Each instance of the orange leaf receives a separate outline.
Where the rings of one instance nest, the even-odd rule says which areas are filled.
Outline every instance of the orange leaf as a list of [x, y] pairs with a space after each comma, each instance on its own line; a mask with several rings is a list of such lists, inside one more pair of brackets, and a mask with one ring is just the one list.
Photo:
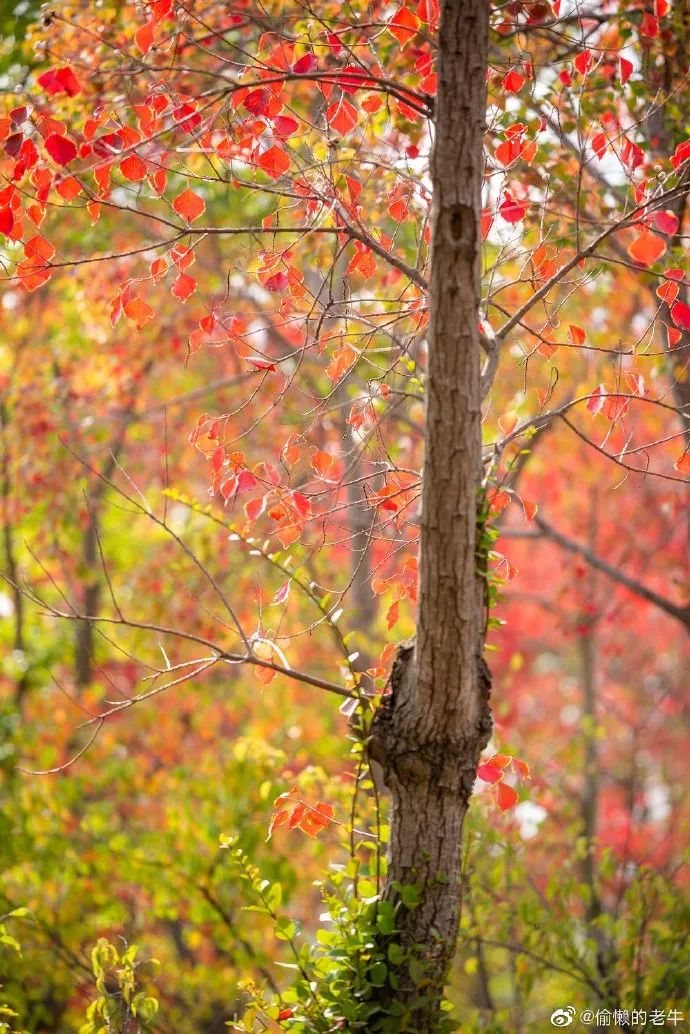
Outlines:
[[330, 804], [319, 802], [313, 807], [302, 800], [296, 787], [292, 787], [291, 790], [278, 796], [274, 802], [274, 810], [270, 821], [267, 839], [270, 839], [275, 829], [283, 826], [289, 829], [298, 828], [312, 837], [328, 826], [333, 819], [334, 809]]
[[516, 758], [513, 758], [513, 767], [522, 779], [531, 779], [530, 770], [528, 764], [520, 759]]
[[515, 806], [519, 802], [519, 797], [517, 793], [514, 789], [504, 782], [499, 782], [496, 787], [496, 800], [498, 805], [502, 812], [504, 812]]
[[399, 601], [395, 601], [389, 608], [386, 616], [388, 629], [391, 630], [397, 622], [399, 618]]
[[143, 180], [146, 175], [146, 164], [137, 154], [131, 154], [122, 160], [120, 167], [120, 171], [124, 178], [134, 182]]
[[30, 292], [34, 291], [43, 284], [50, 278], [52, 271], [50, 268], [46, 268], [38, 267], [34, 261], [27, 261], [17, 263], [15, 271], [25, 289]]
[[514, 411], [508, 411], [500, 416], [498, 419], [499, 426], [505, 435], [509, 435], [515, 428], [518, 422], [518, 414]]
[[196, 220], [205, 210], [206, 206], [204, 200], [197, 194], [188, 188], [174, 199], [172, 206], [176, 213], [190, 223]]
[[197, 283], [195, 279], [187, 273], [181, 272], [173, 283], [171, 290], [172, 294], [183, 302], [187, 300], [196, 289]]
[[286, 172], [290, 165], [290, 159], [286, 152], [277, 146], [273, 145], [261, 154], [257, 160], [257, 165], [268, 175], [272, 178], [277, 180]]
[[511, 762], [511, 756], [501, 754], [497, 754], [486, 760], [486, 764], [503, 769], [507, 767]]
[[134, 321], [137, 328], [139, 330], [154, 317], [154, 311], [152, 307], [141, 298], [135, 297], [124, 305], [124, 315], [129, 319]]
[[660, 237], [646, 230], [627, 248], [628, 253], [633, 260], [641, 265], [650, 266], [660, 258], [666, 252], [666, 244]]
[[164, 276], [167, 271], [168, 267], [167, 261], [163, 258], [158, 258], [153, 260], [150, 267], [151, 275], [155, 281]]
[[313, 837], [327, 827], [333, 818], [334, 810], [332, 806], [323, 802], [317, 802], [316, 807], [305, 806], [305, 810], [301, 817], [299, 824], [299, 828], [304, 832]]
[[316, 472], [323, 477], [326, 477], [333, 464], [334, 461], [332, 456], [324, 451], [317, 449], [311, 458], [311, 465]]
[[154, 21], [149, 21], [136, 32], [134, 38], [137, 47], [142, 54], [146, 54], [153, 44], [154, 36], [153, 29]]
[[65, 200], [70, 201], [78, 196], [82, 189], [81, 184], [73, 177], [69, 176], [56, 183], [56, 190]]
[[489, 503], [491, 513], [500, 513], [511, 502], [511, 496], [505, 491], [497, 489], [492, 489], [487, 494], [487, 500]]
[[658, 297], [669, 305], [673, 303], [677, 297], [679, 292], [679, 285], [671, 281], [665, 281], [655, 290]]
[[50, 261], [55, 254], [55, 249], [53, 245], [42, 236], [36, 235], [25, 244], [24, 249], [27, 259], [32, 258], [39, 260], [42, 263]]

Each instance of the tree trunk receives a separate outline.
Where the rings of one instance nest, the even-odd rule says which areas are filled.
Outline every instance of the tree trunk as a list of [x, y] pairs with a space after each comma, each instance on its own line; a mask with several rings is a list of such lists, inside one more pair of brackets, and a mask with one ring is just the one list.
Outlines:
[[422, 987], [415, 978], [420, 968], [404, 971], [394, 999], [409, 1009], [406, 1029], [427, 1033], [440, 1029], [439, 1004], [458, 932], [460, 839], [480, 753], [490, 736], [489, 673], [482, 657], [484, 620], [482, 579], [477, 575], [476, 547], [477, 497], [481, 481], [480, 380], [480, 225], [489, 10], [486, 0], [444, 0], [440, 23], [435, 141], [431, 171], [433, 190], [430, 320], [426, 391], [426, 449], [421, 521], [419, 609], [415, 645], [400, 651], [391, 677], [391, 691], [373, 723], [371, 755], [382, 764], [392, 803], [389, 867], [384, 897], [396, 901], [400, 884], [418, 886], [419, 906], [399, 912], [402, 946], [413, 950], [426, 966]]
[[[81, 609], [83, 614], [91, 616], [98, 613], [100, 604], [100, 584], [98, 578], [98, 520], [97, 511], [92, 509], [84, 536], [83, 547], [84, 582], [82, 589]], [[84, 688], [89, 685], [93, 677], [94, 647], [94, 625], [92, 621], [80, 620], [75, 623], [75, 685], [79, 688]]]

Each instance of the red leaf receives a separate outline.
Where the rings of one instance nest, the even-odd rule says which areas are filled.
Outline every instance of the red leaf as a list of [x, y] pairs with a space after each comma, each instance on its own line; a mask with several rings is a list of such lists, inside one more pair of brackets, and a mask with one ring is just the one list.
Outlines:
[[503, 774], [500, 768], [485, 763], [479, 765], [477, 769], [477, 777], [484, 781], [491, 784], [495, 784], [501, 781]]
[[653, 216], [653, 221], [656, 228], [662, 232], [670, 236], [674, 235], [678, 231], [679, 222], [678, 217], [670, 210], [656, 211]]
[[631, 243], [627, 250], [628, 253], [633, 260], [638, 263], [645, 266], [651, 266], [666, 252], [666, 243], [657, 235], [648, 231], [645, 231]]
[[606, 151], [607, 143], [606, 137], [604, 133], [598, 133], [592, 139], [591, 146], [597, 157], [600, 161], [604, 156]]
[[437, 25], [439, 17], [439, 6], [437, 0], [419, 0], [416, 9], [416, 13], [420, 20], [434, 27]]
[[624, 138], [621, 150], [621, 159], [633, 170], [637, 169], [644, 161], [644, 152], [638, 145], [626, 138]]
[[588, 49], [579, 53], [574, 60], [574, 64], [577, 71], [583, 76], [587, 74], [593, 64], [593, 60], [591, 52]]
[[273, 292], [281, 292], [287, 288], [289, 281], [289, 276], [286, 270], [279, 270], [279, 271], [263, 280], [262, 281], [262, 286]]
[[299, 127], [298, 121], [290, 116], [277, 115], [273, 120], [273, 125], [276, 135], [282, 139], [286, 139], [297, 131]]
[[625, 85], [631, 76], [633, 70], [633, 66], [632, 62], [625, 58], [619, 57], [620, 80], [622, 85]]
[[67, 176], [55, 184], [58, 193], [64, 199], [68, 201], [74, 200], [82, 191], [81, 184], [73, 176]]
[[254, 521], [259, 516], [263, 509], [265, 500], [264, 498], [257, 498], [259, 499], [254, 499], [247, 502], [244, 507], [247, 518]]
[[502, 217], [509, 223], [514, 224], [523, 220], [529, 207], [528, 203], [516, 200], [507, 190], [504, 197], [504, 199], [499, 207], [499, 211]]
[[536, 515], [538, 508], [538, 504], [528, 500], [522, 499], [522, 503], [525, 516], [528, 521], [532, 521]]
[[656, 38], [659, 33], [659, 25], [657, 19], [652, 15], [648, 13], [645, 13], [642, 18], [640, 29], [640, 34], [649, 38]]
[[679, 344], [682, 339], [682, 335], [681, 331], [674, 327], [671, 327], [665, 324], [668, 338], [668, 348], [673, 349]]
[[685, 452], [674, 464], [674, 468], [680, 473], [690, 475], [690, 452]]
[[419, 20], [416, 15], [403, 6], [388, 20], [388, 30], [395, 38], [403, 49], [416, 33], [420, 24]]
[[516, 791], [506, 783], [500, 782], [496, 787], [496, 800], [498, 805], [502, 812], [504, 812], [515, 806], [519, 802], [519, 797]]
[[506, 92], [518, 94], [527, 80], [522, 75], [515, 70], [511, 70], [503, 79], [502, 84]]
[[37, 82], [47, 93], [51, 95], [59, 93], [63, 91], [63, 88], [57, 77], [57, 73], [55, 69], [50, 69], [37, 77]]
[[238, 486], [238, 492], [242, 492], [249, 491], [256, 487], [257, 481], [253, 474], [245, 468], [241, 470], [237, 478]]
[[275, 371], [276, 367], [275, 364], [267, 360], [257, 357], [248, 357], [247, 361], [249, 362], [258, 369], [271, 371]]
[[326, 113], [328, 123], [339, 135], [343, 136], [352, 131], [357, 124], [357, 112], [353, 105], [343, 97], [337, 102], [329, 106]]
[[593, 414], [595, 415], [600, 412], [603, 407], [607, 393], [606, 388], [600, 384], [592, 393], [586, 404], [587, 409]]
[[74, 143], [65, 137], [53, 132], [45, 139], [45, 147], [48, 153], [58, 164], [65, 165], [69, 164], [77, 155], [77, 149]]
[[690, 140], [685, 140], [677, 146], [672, 159], [672, 164], [675, 170], [681, 164], [690, 158]]
[[334, 81], [338, 83], [342, 91], [351, 94], [364, 87], [373, 83], [373, 80], [359, 66], [349, 65], [339, 70], [337, 78]]
[[71, 68], [66, 66], [60, 69], [50, 69], [37, 78], [38, 84], [42, 86], [46, 92], [52, 95], [64, 92], [73, 97], [79, 94], [82, 88], [81, 84], [74, 73]]
[[172, 0], [154, 0], [149, 4], [149, 9], [155, 22], [158, 22], [162, 20], [171, 13], [173, 4]]
[[683, 330], [690, 331], [690, 306], [681, 301], [677, 301], [671, 309], [671, 316], [675, 324]]
[[296, 74], [300, 75], [307, 74], [314, 71], [317, 67], [317, 60], [314, 54], [310, 53], [307, 53], [297, 60], [292, 67], [292, 71]]
[[273, 145], [261, 154], [257, 160], [257, 165], [268, 175], [272, 178], [277, 180], [286, 172], [290, 165], [290, 159], [286, 152], [277, 146]]
[[258, 116], [266, 113], [271, 97], [269, 90], [265, 88], [257, 88], [252, 90], [244, 97], [243, 106], [253, 114]]

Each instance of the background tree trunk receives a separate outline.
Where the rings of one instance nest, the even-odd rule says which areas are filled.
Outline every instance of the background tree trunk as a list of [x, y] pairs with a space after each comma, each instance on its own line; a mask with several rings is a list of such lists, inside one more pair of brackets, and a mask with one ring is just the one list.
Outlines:
[[439, 37], [438, 87], [432, 167], [433, 197], [433, 233], [426, 397], [426, 450], [421, 522], [419, 611], [415, 645], [400, 651], [391, 677], [391, 691], [374, 724], [370, 752], [382, 763], [392, 800], [391, 836], [385, 897], [396, 900], [397, 886], [415, 884], [419, 889], [419, 906], [400, 912], [403, 946], [415, 949], [427, 964], [424, 987], [418, 987], [409, 971], [395, 999], [409, 1006], [408, 1028], [427, 1033], [439, 1029], [439, 1004], [448, 967], [456, 945], [459, 916], [459, 854], [462, 826], [474, 782], [478, 758], [490, 735], [489, 674], [482, 657], [484, 616], [482, 579], [477, 575], [476, 548], [477, 497], [481, 481], [479, 308], [480, 304], [480, 225], [489, 10], [486, 0], [446, 0], [442, 7]]

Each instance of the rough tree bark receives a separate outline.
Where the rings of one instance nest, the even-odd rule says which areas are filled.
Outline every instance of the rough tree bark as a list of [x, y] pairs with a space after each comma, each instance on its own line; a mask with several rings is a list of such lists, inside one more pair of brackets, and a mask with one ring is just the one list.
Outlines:
[[416, 948], [428, 965], [422, 1005], [413, 1004], [421, 991], [405, 976], [395, 998], [411, 1007], [410, 1030], [429, 1033], [438, 1029], [440, 999], [458, 932], [460, 839], [480, 753], [490, 736], [489, 673], [482, 657], [484, 620], [482, 579], [477, 575], [476, 546], [477, 497], [481, 479], [479, 310], [480, 306], [480, 224], [489, 10], [488, 0], [444, 0], [440, 24], [434, 149], [431, 170], [433, 193], [430, 310], [426, 396], [426, 449], [421, 521], [419, 605], [415, 645], [400, 651], [391, 677], [391, 692], [374, 721], [370, 751], [383, 767], [392, 802], [389, 870], [384, 895], [396, 899], [395, 883], [420, 887], [420, 903], [414, 910], [401, 910], [402, 945]]

